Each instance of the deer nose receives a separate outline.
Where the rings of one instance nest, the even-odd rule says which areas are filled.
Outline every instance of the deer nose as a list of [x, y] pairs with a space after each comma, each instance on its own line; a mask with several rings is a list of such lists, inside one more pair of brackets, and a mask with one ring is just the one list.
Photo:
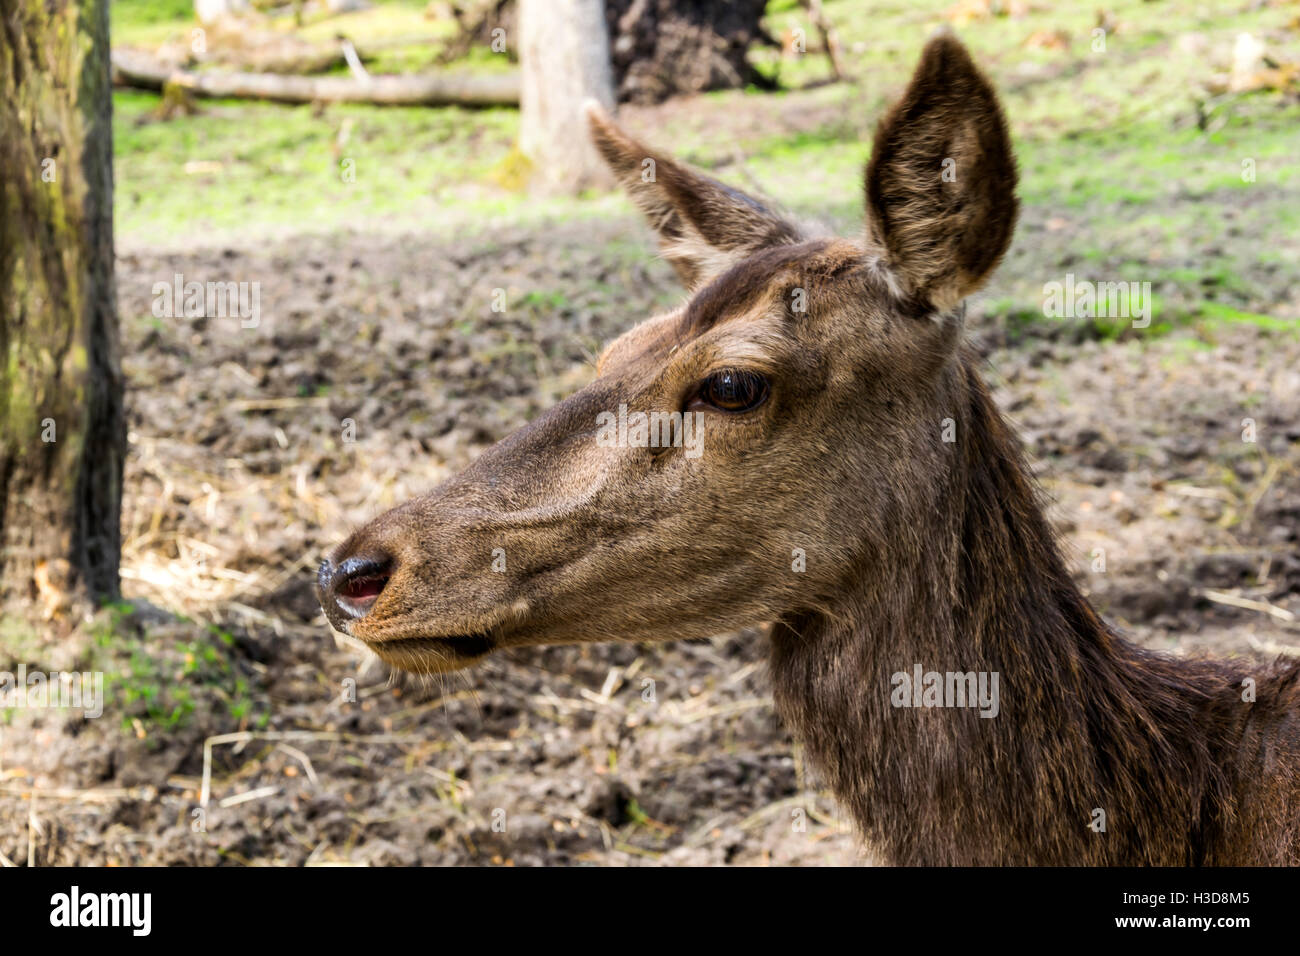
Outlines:
[[352, 556], [335, 566], [327, 559], [319, 565], [317, 576], [317, 597], [331, 622], [337, 627], [342, 623], [338, 611], [346, 618], [362, 618], [369, 612], [390, 579], [392, 562], [390, 558], [377, 556]]

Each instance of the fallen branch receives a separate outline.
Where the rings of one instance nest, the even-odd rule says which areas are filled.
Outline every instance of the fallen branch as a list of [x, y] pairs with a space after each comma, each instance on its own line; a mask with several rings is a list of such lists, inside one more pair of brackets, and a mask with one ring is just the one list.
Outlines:
[[70, 788], [60, 788], [44, 789], [26, 785], [0, 785], [0, 796], [10, 796], [32, 800], [38, 797], [42, 799], [90, 803], [108, 803], [124, 800], [152, 800], [158, 795], [154, 787], [104, 788], [94, 788], [82, 790]]
[[[321, 45], [302, 42], [286, 42], [287, 38], [277, 36], [275, 41], [246, 47], [210, 47], [206, 54], [195, 54], [184, 46], [176, 54], [181, 60], [163, 54], [158, 58], [177, 68], [188, 58], [206, 66], [215, 66], [235, 71], [284, 74], [310, 74], [323, 73], [349, 64], [343, 45], [353, 45], [346, 37], [340, 36], [335, 45]], [[372, 61], [381, 51], [414, 47], [431, 47], [437, 43], [434, 37], [403, 37], [369, 41], [355, 51], [362, 63]]]
[[212, 760], [213, 746], [221, 744], [237, 744], [236, 752], [252, 741], [262, 741], [280, 744], [289, 741], [357, 742], [371, 745], [392, 744], [404, 745], [425, 742], [427, 738], [414, 734], [387, 734], [365, 735], [326, 731], [317, 732], [309, 731], [262, 732], [242, 731], [208, 737], [204, 740], [203, 764], [199, 802], [200, 806], [206, 808], [209, 803], [211, 794]]
[[1203, 589], [1196, 593], [1213, 602], [1233, 607], [1265, 613], [1279, 620], [1288, 622], [1296, 620], [1296, 616], [1290, 611], [1267, 602], [1244, 598], [1233, 594], [1207, 589]]
[[518, 74], [476, 75], [427, 74], [423, 75], [375, 75], [363, 80], [352, 77], [321, 77], [239, 72], [196, 72], [174, 69], [133, 51], [115, 50], [112, 54], [114, 82], [122, 85], [158, 91], [170, 85], [185, 89], [200, 97], [265, 100], [286, 103], [331, 103], [358, 102], [382, 105], [408, 105], [517, 106], [521, 96]]

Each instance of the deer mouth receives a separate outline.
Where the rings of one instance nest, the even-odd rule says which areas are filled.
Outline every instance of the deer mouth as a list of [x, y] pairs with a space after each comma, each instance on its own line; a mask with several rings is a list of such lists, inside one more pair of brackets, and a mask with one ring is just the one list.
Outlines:
[[391, 654], [413, 653], [417, 654], [428, 653], [444, 656], [449, 653], [456, 658], [465, 659], [481, 657], [491, 652], [496, 646], [493, 638], [487, 631], [469, 634], [428, 637], [416, 637], [371, 641], [366, 641], [367, 645], [382, 657]]
[[425, 674], [448, 673], [471, 667], [493, 651], [497, 645], [492, 635], [486, 632], [430, 637], [409, 637], [384, 639], [362, 638], [367, 648], [387, 664], [402, 671]]

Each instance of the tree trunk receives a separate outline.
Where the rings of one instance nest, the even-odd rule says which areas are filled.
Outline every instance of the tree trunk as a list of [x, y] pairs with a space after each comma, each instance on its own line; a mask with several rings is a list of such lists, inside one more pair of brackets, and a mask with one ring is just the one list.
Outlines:
[[34, 2], [1, 1], [0, 51], [0, 609], [0, 636], [11, 630], [16, 620], [37, 626], [43, 635], [60, 632], [84, 601], [117, 597], [120, 548], [120, 510], [125, 431], [113, 268], [112, 203], [113, 189], [108, 0], [42, 0]]
[[546, 192], [573, 194], [607, 179], [607, 173], [588, 136], [582, 106], [587, 99], [594, 99], [607, 109], [613, 106], [613, 85], [604, 9], [602, 0], [521, 0], [519, 12], [519, 45], [522, 80], [520, 150], [533, 163], [534, 185]]
[[[762, 26], [768, 0], [604, 0], [604, 10], [616, 101], [652, 105], [674, 96], [693, 95], [710, 90], [740, 88], [752, 83], [764, 89], [777, 89], [775, 81], [763, 75], [748, 62], [747, 53], [756, 43], [781, 48]], [[519, 0], [480, 0], [475, 4], [457, 4], [451, 7], [461, 29], [438, 56], [438, 62], [446, 65], [464, 57], [475, 47], [495, 49], [497, 36], [512, 38], [499, 52], [518, 60]], [[812, 16], [829, 44], [834, 39], [829, 20]], [[837, 56], [838, 45], [834, 43], [832, 56]]]

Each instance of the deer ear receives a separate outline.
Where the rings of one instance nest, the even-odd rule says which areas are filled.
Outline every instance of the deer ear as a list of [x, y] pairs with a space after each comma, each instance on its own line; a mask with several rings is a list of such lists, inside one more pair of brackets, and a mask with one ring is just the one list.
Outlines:
[[933, 37], [927, 44], [906, 93], [880, 122], [866, 176], [868, 237], [884, 250], [885, 265], [904, 295], [933, 310], [947, 311], [986, 281], [1010, 244], [1018, 208], [1015, 191], [1018, 174], [1003, 114], [991, 84], [977, 69], [963, 45], [949, 33]]
[[799, 242], [801, 232], [758, 200], [692, 170], [666, 156], [650, 150], [625, 134], [595, 103], [587, 103], [586, 110], [593, 142], [623, 187], [659, 235], [660, 248], [688, 289], [695, 290], [753, 251], [772, 245]]

